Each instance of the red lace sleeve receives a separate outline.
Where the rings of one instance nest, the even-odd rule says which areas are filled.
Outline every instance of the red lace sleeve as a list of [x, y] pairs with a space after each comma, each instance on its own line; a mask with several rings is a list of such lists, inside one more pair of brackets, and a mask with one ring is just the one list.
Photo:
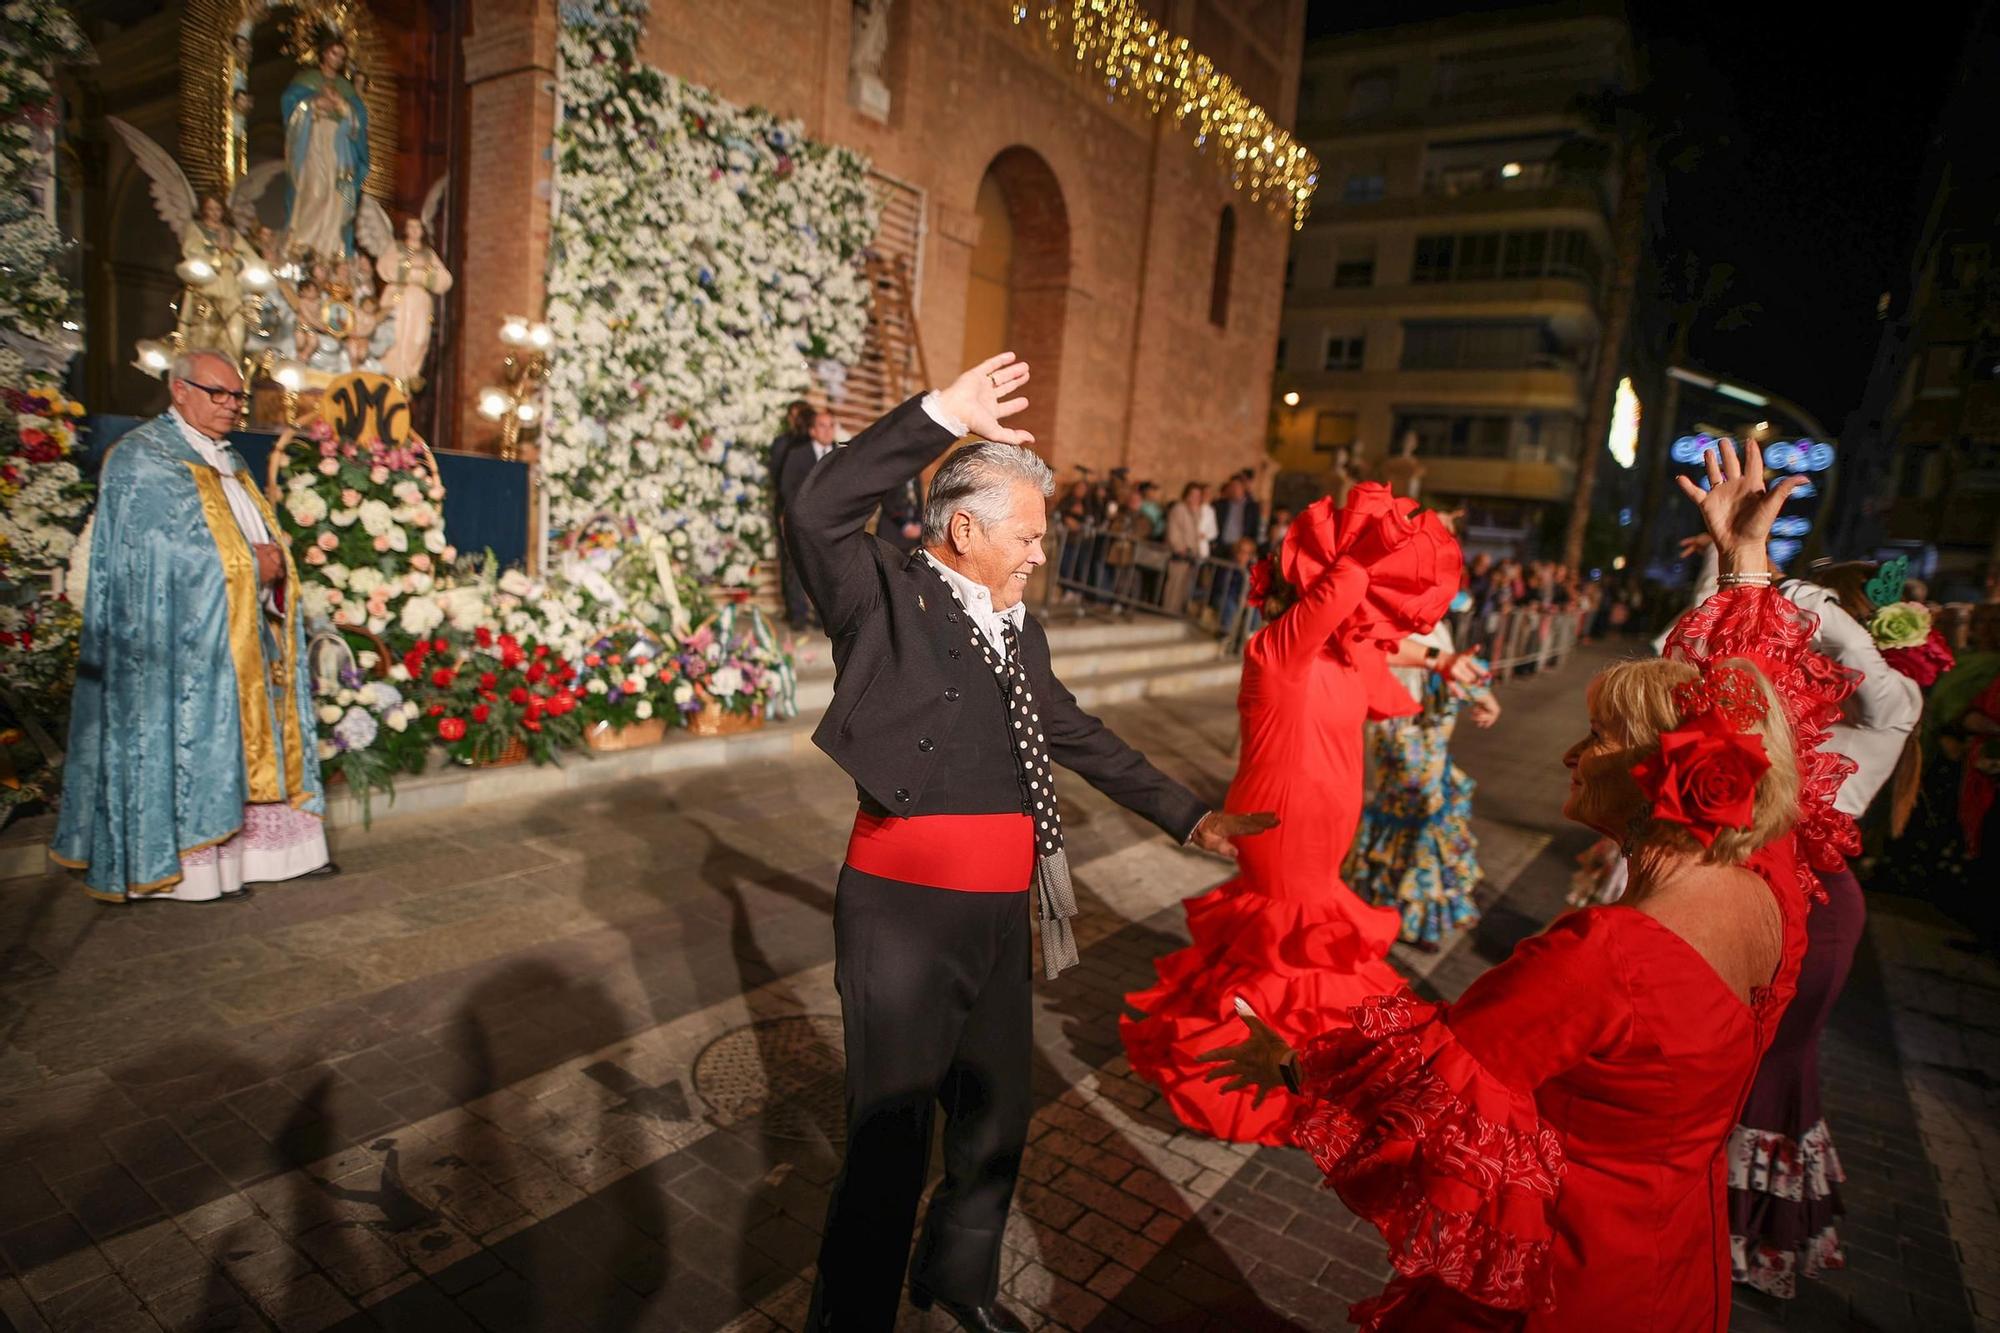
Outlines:
[[1813, 869], [1837, 873], [1861, 847], [1855, 820], [1836, 810], [1833, 803], [1843, 781], [1856, 768], [1853, 760], [1823, 748], [1841, 712], [1842, 701], [1855, 691], [1860, 676], [1810, 647], [1818, 619], [1789, 600], [1775, 588], [1741, 587], [1722, 590], [1685, 614], [1670, 635], [1662, 654], [1700, 667], [1732, 656], [1753, 661], [1772, 683], [1793, 729], [1800, 780], [1800, 814], [1795, 830], [1799, 884], [1811, 899], [1825, 900]]
[[1607, 936], [1612, 908], [1569, 913], [1476, 981], [1450, 1008], [1422, 1001], [1406, 989], [1351, 1009], [1351, 1025], [1318, 1038], [1301, 1052], [1302, 1098], [1293, 1133], [1349, 1207], [1384, 1234], [1397, 1277], [1381, 1295], [1352, 1307], [1350, 1317], [1364, 1328], [1478, 1327], [1497, 1313], [1552, 1309], [1549, 1262], [1554, 1212], [1565, 1166], [1560, 1137], [1539, 1118], [1534, 1089], [1594, 1052], [1622, 1039], [1629, 1017], [1618, 957]]

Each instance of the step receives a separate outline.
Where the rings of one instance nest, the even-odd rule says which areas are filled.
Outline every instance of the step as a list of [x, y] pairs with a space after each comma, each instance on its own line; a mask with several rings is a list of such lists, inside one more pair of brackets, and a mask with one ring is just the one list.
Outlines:
[[[575, 788], [800, 753], [812, 748], [811, 735], [831, 695], [831, 665], [810, 662], [803, 670], [799, 688], [800, 716], [755, 731], [714, 738], [677, 734], [660, 744], [628, 751], [576, 753], [557, 765], [474, 769], [448, 766], [398, 781], [394, 801], [378, 795], [372, 811], [376, 823], [522, 797], [552, 795]], [[1118, 704], [1236, 685], [1241, 662], [1219, 656], [1213, 639], [1174, 623], [1170, 635], [1144, 622], [1131, 626], [1082, 626], [1062, 636], [1056, 667], [1083, 709], [1094, 711]], [[46, 850], [54, 818], [40, 816], [16, 822], [0, 840], [0, 879], [40, 875], [47, 869]], [[361, 834], [363, 821], [359, 803], [350, 791], [337, 787], [328, 797], [328, 824], [349, 839]]]

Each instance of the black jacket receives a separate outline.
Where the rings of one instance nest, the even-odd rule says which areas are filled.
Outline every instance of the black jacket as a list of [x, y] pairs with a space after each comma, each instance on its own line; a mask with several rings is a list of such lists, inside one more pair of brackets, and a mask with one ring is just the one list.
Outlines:
[[918, 478], [911, 478], [885, 495], [877, 522], [877, 534], [904, 555], [913, 552], [921, 543], [921, 537], [904, 537], [903, 529], [909, 525], [923, 523], [923, 509], [920, 484]]
[[[815, 733], [814, 741], [854, 779], [866, 803], [892, 815], [944, 809], [929, 785], [962, 765], [942, 761], [955, 745], [1006, 754], [1008, 747], [956, 734], [962, 716], [988, 717], [972, 690], [993, 691], [993, 674], [968, 644], [970, 629], [920, 551], [905, 555], [864, 531], [867, 522], [887, 492], [940, 456], [955, 440], [913, 397], [814, 468], [788, 508], [787, 540], [807, 590], [834, 642], [835, 697]], [[1200, 798], [1160, 772], [1083, 709], [1053, 675], [1047, 635], [1029, 615], [1020, 641], [1031, 686], [1044, 700], [1042, 721], [1054, 761], [1078, 773], [1103, 793], [1184, 843], [1208, 808]]]

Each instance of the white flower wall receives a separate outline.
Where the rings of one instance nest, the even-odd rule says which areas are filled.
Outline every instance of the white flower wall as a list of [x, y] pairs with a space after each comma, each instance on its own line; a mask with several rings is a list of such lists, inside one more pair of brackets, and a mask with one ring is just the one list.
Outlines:
[[813, 360], [854, 363], [862, 349], [869, 300], [857, 263], [878, 221], [862, 158], [848, 150], [806, 142], [795, 123], [731, 104], [638, 60], [644, 0], [597, 0], [563, 5], [556, 213], [550, 252], [547, 319], [557, 338], [543, 457], [553, 527], [570, 531], [604, 512], [664, 531], [676, 562], [706, 583], [742, 586], [773, 547], [766, 459], [787, 403], [809, 390]]

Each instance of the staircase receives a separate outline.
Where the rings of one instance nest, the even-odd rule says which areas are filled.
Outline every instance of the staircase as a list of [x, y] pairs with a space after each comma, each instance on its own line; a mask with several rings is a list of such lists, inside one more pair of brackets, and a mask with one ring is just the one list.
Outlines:
[[[629, 751], [568, 756], [561, 765], [494, 768], [443, 767], [397, 783], [395, 801], [375, 800], [374, 823], [523, 797], [551, 797], [575, 787], [640, 778], [651, 773], [706, 768], [811, 750], [811, 733], [832, 698], [834, 678], [827, 642], [816, 640], [798, 645], [798, 717], [742, 734], [708, 738], [673, 732], [661, 745]], [[1213, 637], [1181, 621], [1146, 619], [1128, 623], [1070, 622], [1048, 627], [1054, 668], [1085, 710], [1235, 685], [1241, 662], [1223, 655]], [[54, 818], [42, 816], [16, 822], [0, 836], [0, 880], [46, 872], [46, 842], [53, 832]], [[343, 787], [329, 793], [328, 820], [344, 844], [365, 835], [358, 801]]]

